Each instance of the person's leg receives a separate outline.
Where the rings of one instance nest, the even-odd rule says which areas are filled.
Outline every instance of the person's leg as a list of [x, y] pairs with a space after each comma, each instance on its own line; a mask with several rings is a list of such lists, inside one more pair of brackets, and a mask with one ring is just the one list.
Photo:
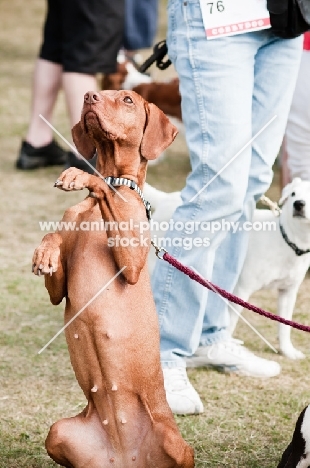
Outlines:
[[62, 70], [61, 57], [61, 35], [57, 25], [59, 21], [60, 11], [60, 0], [47, 0], [47, 11], [44, 26], [43, 35], [43, 39], [38, 58], [35, 65], [34, 75], [32, 89], [32, 102], [30, 122], [26, 137], [26, 141], [36, 147], [43, 146], [51, 142], [53, 136], [51, 128], [38, 116], [41, 114], [50, 122], [52, 119], [52, 114], [61, 85]]
[[83, 0], [66, 0], [62, 5], [61, 31], [63, 39], [62, 56], [63, 70], [67, 73], [76, 73], [95, 76], [98, 73], [114, 73], [117, 68], [117, 55], [122, 45], [124, 26], [124, 0], [91, 0], [87, 2]]
[[287, 185], [292, 180], [291, 176], [290, 171], [288, 168], [288, 157], [286, 139], [286, 138], [285, 134], [282, 143], [280, 154], [280, 179], [281, 189], [283, 189], [285, 185]]
[[[84, 96], [87, 91], [97, 91], [97, 83], [95, 75], [91, 75], [71, 72], [64, 72], [62, 75], [62, 82], [69, 116], [71, 128], [78, 122], [80, 121], [82, 108], [84, 101]], [[72, 151], [69, 151], [68, 156], [67, 167], [76, 167], [86, 172], [93, 173], [93, 168], [96, 164], [96, 156], [88, 161], [83, 160], [80, 155]]]
[[26, 136], [26, 141], [35, 147], [38, 147], [46, 145], [51, 142], [53, 137], [52, 130], [39, 116], [40, 114], [46, 118], [49, 122], [52, 120], [52, 115], [54, 107], [61, 85], [62, 67], [60, 64], [51, 62], [40, 58], [38, 58], [35, 65], [34, 75], [32, 89], [32, 97], [31, 114], [29, 126]]
[[[261, 46], [257, 53], [255, 63], [255, 82], [253, 94], [253, 103], [252, 126], [254, 136], [276, 114], [276, 118], [253, 143], [251, 164], [249, 176], [249, 180], [243, 213], [239, 220], [241, 227], [244, 222], [251, 220], [255, 204], [261, 196], [270, 186], [272, 179], [272, 166], [280, 148], [284, 132], [297, 75], [301, 48], [301, 38], [290, 40], [276, 39], [270, 34], [266, 32], [268, 41]], [[248, 232], [239, 228], [234, 234], [231, 230], [216, 253], [212, 277], [212, 282], [229, 291], [233, 291], [241, 271], [247, 250]], [[213, 344], [213, 333], [218, 331], [214, 326], [214, 315], [225, 317], [224, 327], [229, 325], [228, 303], [216, 294], [209, 294], [204, 320], [202, 336], [200, 342], [201, 346]]]
[[125, 18], [123, 45], [127, 51], [134, 51], [145, 48], [151, 47], [157, 30], [158, 10], [158, 0], [125, 0], [125, 9], [126, 13]]
[[73, 127], [76, 123], [80, 121], [83, 104], [84, 100], [84, 96], [86, 92], [91, 90], [96, 91], [97, 89], [97, 82], [95, 76], [86, 74], [70, 72], [64, 72], [62, 76], [62, 82], [69, 115], [71, 127]]
[[16, 163], [17, 168], [22, 169], [34, 169], [38, 167], [53, 165], [61, 165], [65, 164], [67, 153], [53, 139], [53, 131], [40, 116], [41, 115], [51, 123], [52, 117], [54, 107], [61, 84], [61, 79], [62, 69], [61, 65], [39, 58], [36, 62], [33, 82], [32, 97], [31, 113], [29, 125], [25, 140], [22, 143], [18, 159]]
[[[169, 231], [171, 239], [182, 237], [212, 237], [210, 248], [194, 247], [187, 250], [179, 246], [171, 248], [171, 254], [195, 268], [204, 276], [211, 276], [214, 252], [223, 237], [223, 233], [213, 235], [208, 231], [203, 231], [199, 223], [216, 220], [226, 217], [232, 220], [238, 219], [241, 213], [246, 190], [252, 150], [247, 149], [232, 163], [223, 172], [219, 173], [235, 154], [251, 138], [251, 118], [254, 56], [256, 52], [256, 47], [248, 36], [236, 36], [206, 41], [198, 0], [182, 4], [177, 1], [170, 1], [170, 30], [168, 36], [168, 50], [180, 79], [180, 90], [182, 97], [182, 111], [191, 161], [192, 171], [189, 175], [182, 193], [183, 204], [176, 211], [173, 217], [174, 221], [197, 221], [197, 228], [191, 236], [187, 236], [185, 232]], [[183, 357], [191, 355], [198, 346], [207, 292], [205, 288], [192, 282], [164, 262], [158, 262], [153, 275], [153, 288], [161, 327], [162, 359], [167, 366], [184, 365]]]
[[[117, 54], [121, 46], [124, 26], [124, 0], [115, 0], [111, 2], [107, 0], [93, 0], [86, 2], [82, 0], [66, 0], [62, 5], [61, 30], [63, 39], [62, 50], [63, 77], [62, 82], [69, 114], [71, 126], [75, 125], [80, 119], [84, 95], [88, 90], [97, 90], [96, 73], [110, 73], [116, 71], [117, 59]], [[70, 151], [68, 164], [92, 173], [90, 166], [74, 153]], [[94, 159], [90, 164], [96, 164]]]
[[44, 35], [39, 57], [36, 62], [35, 66], [32, 89], [32, 100], [30, 121], [26, 137], [21, 146], [18, 159], [15, 166], [20, 169], [33, 169], [44, 166], [51, 165], [63, 165], [66, 160], [67, 154], [53, 139], [52, 129], [40, 118], [40, 114], [45, 117], [48, 121], [52, 121], [52, 114], [59, 90], [61, 86], [61, 73], [62, 75], [60, 36], [58, 28], [53, 26], [59, 21], [59, 2], [55, 0], [48, 0], [48, 8], [44, 28]]
[[298, 78], [290, 111], [286, 131], [286, 136], [287, 166], [290, 178], [299, 177], [306, 180], [310, 180], [310, 84], [310, 50], [303, 50]]
[[[237, 221], [242, 212], [248, 181], [251, 158], [251, 148], [246, 148], [232, 163], [228, 164], [234, 156], [249, 140], [252, 134], [252, 97], [254, 82], [254, 61], [261, 35], [248, 34], [207, 41], [200, 13], [199, 1], [180, 2], [171, 0], [169, 4], [169, 21], [168, 50], [179, 76], [182, 99], [182, 111], [190, 153], [192, 169], [182, 194], [183, 205], [177, 209], [173, 217], [174, 221], [196, 222], [196, 230], [192, 235], [174, 230], [168, 234], [173, 247], [168, 250], [182, 262], [196, 269], [199, 273], [207, 278], [211, 278], [214, 255], [224, 236], [224, 232], [210, 233], [203, 222], [220, 220]], [[167, 369], [185, 368], [184, 358], [193, 354], [198, 347], [207, 299], [207, 291], [162, 261], [155, 268], [152, 285], [159, 318], [161, 335], [161, 356], [169, 403], [175, 412], [179, 411], [177, 397], [181, 395], [180, 385], [175, 390], [169, 378]], [[194, 247], [187, 251], [178, 244], [180, 236], [182, 242], [199, 238], [211, 237], [211, 247]], [[229, 338], [225, 328], [225, 318], [215, 314], [213, 318], [218, 332], [213, 335], [214, 342]], [[193, 409], [194, 413], [197, 405], [196, 398]], [[186, 406], [186, 394], [182, 403]], [[201, 189], [198, 197], [191, 201]]]

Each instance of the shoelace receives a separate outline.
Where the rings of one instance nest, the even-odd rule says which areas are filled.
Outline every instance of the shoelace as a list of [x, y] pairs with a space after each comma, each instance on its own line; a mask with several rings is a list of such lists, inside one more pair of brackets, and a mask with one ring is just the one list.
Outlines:
[[211, 346], [207, 354], [209, 359], [211, 359], [212, 352], [216, 346], [220, 346], [232, 352], [237, 356], [248, 356], [253, 354], [250, 351], [243, 347], [244, 342], [241, 340], [232, 338], [228, 341], [221, 342]]
[[[188, 380], [185, 368], [178, 368], [170, 369], [169, 367], [169, 374], [166, 373], [164, 368], [165, 384], [165, 385], [169, 390], [176, 391], [182, 390], [188, 386]], [[173, 386], [172, 384], [173, 381]]]

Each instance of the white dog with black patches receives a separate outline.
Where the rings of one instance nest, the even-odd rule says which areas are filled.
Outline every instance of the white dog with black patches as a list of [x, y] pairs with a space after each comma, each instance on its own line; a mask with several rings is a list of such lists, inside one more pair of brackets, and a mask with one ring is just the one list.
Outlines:
[[309, 468], [310, 464], [310, 408], [308, 405], [301, 413], [297, 421], [294, 432], [292, 440], [286, 449], [283, 454], [280, 462], [277, 468]]
[[[250, 231], [249, 245], [244, 265], [238, 282], [233, 294], [247, 301], [251, 294], [261, 289], [278, 289], [278, 314], [285, 319], [292, 319], [295, 304], [298, 290], [305, 276], [310, 264], [310, 182], [296, 178], [283, 189], [281, 198], [279, 202], [282, 207], [281, 215], [277, 217], [269, 210], [255, 210], [253, 220], [263, 223], [273, 221], [276, 229]], [[145, 198], [150, 202], [155, 211], [153, 217], [154, 221], [169, 221], [175, 210], [182, 203], [180, 192], [165, 193], [145, 184], [144, 191]], [[295, 348], [291, 341], [291, 327], [279, 323], [279, 346], [281, 353], [291, 359], [300, 359], [304, 357], [303, 353]], [[242, 307], [234, 304], [230, 311], [231, 320], [230, 331], [233, 334], [239, 317], [233, 309], [242, 312]], [[151, 274], [154, 267], [156, 259], [154, 251], [151, 251], [149, 258], [149, 269]], [[152, 235], [156, 238], [164, 237], [166, 233], [153, 229]]]

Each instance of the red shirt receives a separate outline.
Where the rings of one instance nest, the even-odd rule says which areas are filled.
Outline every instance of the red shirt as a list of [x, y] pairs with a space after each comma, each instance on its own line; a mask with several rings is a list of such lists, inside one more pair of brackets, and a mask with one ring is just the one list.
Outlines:
[[310, 50], [310, 32], [306, 32], [304, 35], [304, 39], [303, 48], [305, 50]]

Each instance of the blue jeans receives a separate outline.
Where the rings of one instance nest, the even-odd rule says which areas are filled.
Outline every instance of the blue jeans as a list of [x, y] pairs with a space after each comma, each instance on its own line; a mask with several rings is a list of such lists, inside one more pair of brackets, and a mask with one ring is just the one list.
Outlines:
[[154, 38], [156, 34], [158, 19], [158, 0], [125, 0], [125, 20], [123, 44], [124, 48], [131, 51], [150, 47], [153, 45]]
[[[213, 233], [206, 230], [206, 222], [219, 221], [232, 222], [250, 220], [257, 200], [268, 188], [272, 179], [272, 166], [281, 144], [298, 70], [302, 44], [301, 38], [286, 40], [275, 37], [270, 30], [266, 30], [211, 40], [206, 39], [198, 0], [170, 0], [168, 6], [168, 43], [169, 55], [180, 78], [180, 90], [182, 97], [182, 111], [192, 170], [181, 193], [183, 203], [174, 213], [173, 220], [185, 223], [189, 221], [195, 222], [195, 231], [188, 235], [189, 230], [172, 229], [167, 234], [171, 244], [169, 252], [184, 264], [194, 268], [202, 275], [230, 291], [234, 289], [243, 264], [247, 246], [248, 231], [237, 231], [236, 235], [224, 228]], [[152, 279], [152, 286], [159, 318], [161, 337], [161, 364], [166, 367], [185, 366], [184, 357], [192, 355], [200, 344], [211, 344], [228, 338], [227, 328], [229, 316], [226, 306], [222, 299], [176, 270], [164, 261], [158, 261]], [[223, 168], [258, 131], [276, 114], [276, 119], [224, 169]], [[198, 246], [202, 242], [209, 246]]]

